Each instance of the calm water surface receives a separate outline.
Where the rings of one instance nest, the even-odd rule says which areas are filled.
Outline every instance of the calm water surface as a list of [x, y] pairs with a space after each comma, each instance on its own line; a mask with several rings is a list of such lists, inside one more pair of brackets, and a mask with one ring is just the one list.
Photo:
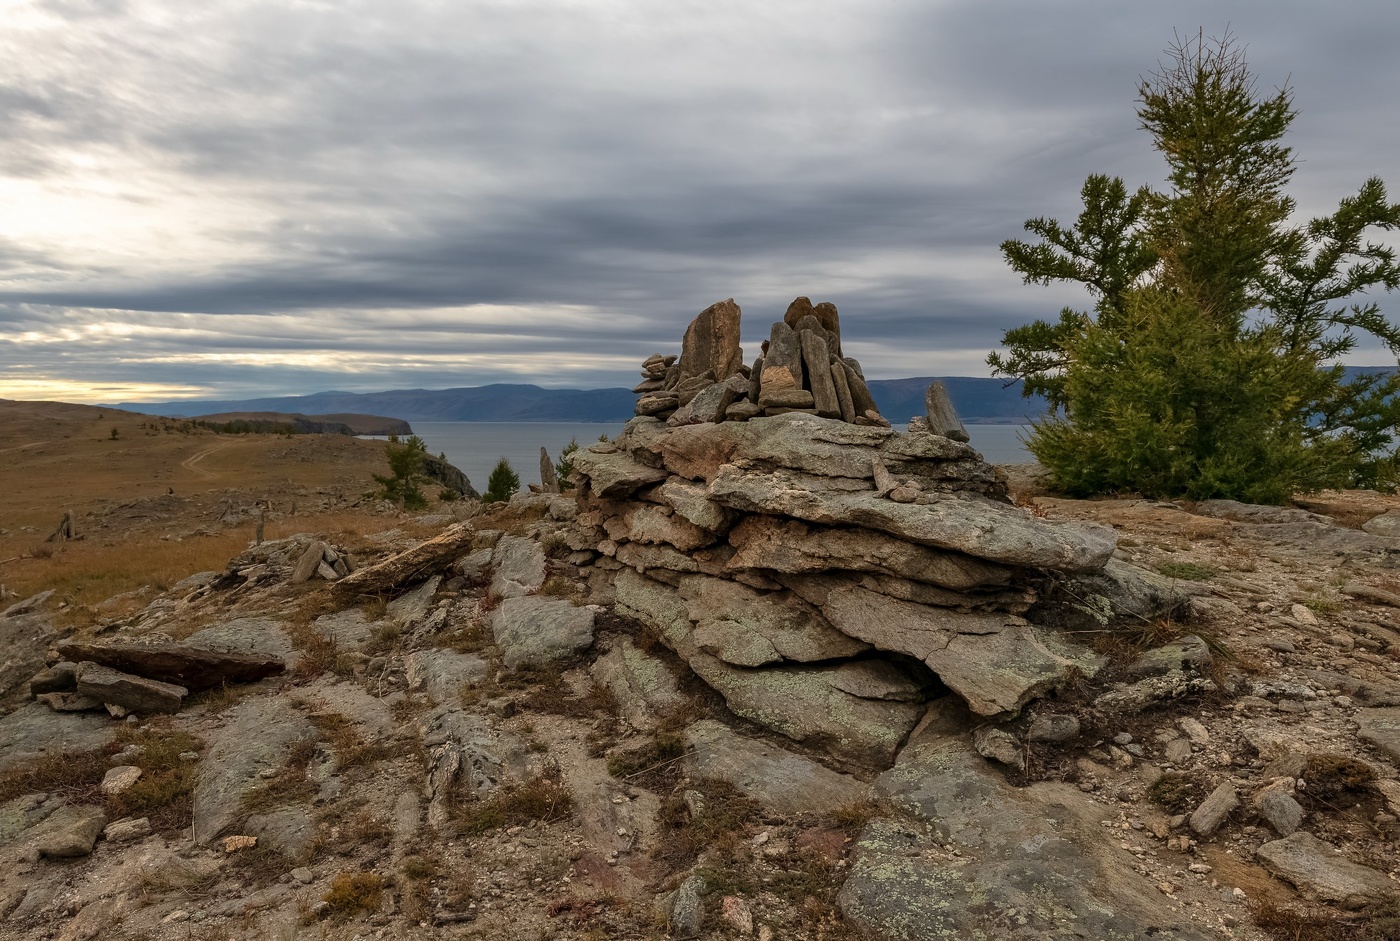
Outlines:
[[[462, 470], [478, 490], [484, 490], [489, 473], [503, 455], [520, 476], [523, 490], [528, 483], [539, 483], [539, 448], [546, 447], [552, 459], [557, 461], [560, 452], [572, 439], [584, 447], [604, 436], [610, 439], [622, 431], [622, 423], [516, 423], [412, 422], [413, 429], [426, 443], [432, 454], [444, 453], [449, 461]], [[1032, 460], [1019, 439], [1030, 427], [1023, 425], [968, 425], [972, 445], [991, 463], [1012, 463]]]

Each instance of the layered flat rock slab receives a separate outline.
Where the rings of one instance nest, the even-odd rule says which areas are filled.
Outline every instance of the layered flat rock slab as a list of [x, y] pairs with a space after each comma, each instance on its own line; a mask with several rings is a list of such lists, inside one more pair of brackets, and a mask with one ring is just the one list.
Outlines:
[[196, 842], [206, 843], [216, 838], [242, 818], [244, 802], [250, 794], [268, 781], [260, 775], [265, 771], [274, 775], [283, 771], [293, 744], [313, 734], [313, 727], [307, 717], [281, 697], [242, 700], [229, 712], [225, 726], [212, 736], [208, 750], [200, 764], [193, 799], [194, 834]]
[[868, 645], [835, 629], [820, 612], [789, 592], [762, 592], [730, 580], [696, 575], [681, 579], [679, 594], [686, 602], [690, 618], [695, 624], [692, 640], [702, 651], [734, 665], [755, 667], [784, 661], [809, 662], [852, 657], [868, 649]]
[[796, 486], [785, 472], [758, 473], [728, 464], [719, 471], [709, 489], [713, 499], [741, 511], [784, 515], [814, 523], [863, 527], [893, 534], [912, 543], [960, 552], [981, 559], [1015, 566], [1063, 571], [1088, 571], [1102, 568], [1116, 547], [1116, 536], [1111, 528], [1097, 525], [1047, 522], [1011, 505], [958, 494], [930, 494], [921, 503], [901, 504], [877, 497], [873, 491], [853, 492], [811, 490]]
[[951, 689], [959, 694], [976, 714], [990, 716], [1017, 711], [1029, 701], [1077, 677], [1094, 675], [1103, 661], [1089, 651], [1060, 642], [1052, 632], [1041, 629], [1012, 614], [951, 611], [896, 599], [856, 586], [836, 588], [827, 593], [820, 609], [840, 632], [865, 641], [881, 651], [910, 654], [922, 661]]
[[1400, 764], [1400, 707], [1359, 709], [1354, 717], [1359, 726], [1358, 737], [1374, 745], [1394, 761]]
[[92, 662], [81, 662], [76, 673], [76, 693], [102, 703], [119, 706], [137, 714], [172, 713], [180, 709], [189, 691], [185, 687], [129, 674]]
[[359, 649], [372, 641], [381, 627], [387, 625], [388, 621], [372, 620], [359, 608], [352, 608], [318, 617], [311, 622], [311, 629], [333, 641], [340, 649], [351, 650]]
[[883, 767], [892, 762], [905, 738], [923, 713], [923, 703], [856, 696], [846, 691], [855, 679], [844, 665], [749, 669], [732, 666], [701, 652], [685, 658], [697, 675], [722, 695], [732, 712], [799, 742], [827, 750], [837, 758], [866, 766]]
[[185, 639], [184, 646], [210, 651], [227, 651], [279, 659], [290, 666], [295, 663], [296, 653], [282, 621], [273, 618], [246, 617], [230, 619], [201, 630]]
[[522, 597], [507, 598], [491, 613], [491, 628], [505, 664], [512, 669], [527, 665], [540, 666], [565, 658], [591, 645], [594, 638], [595, 611], [587, 607], [577, 607], [566, 600], [531, 595]]
[[440, 534], [405, 551], [373, 565], [362, 567], [333, 583], [335, 592], [347, 594], [376, 594], [419, 581], [440, 571], [472, 545], [475, 538], [475, 529], [470, 523], [462, 522], [450, 526]]
[[596, 683], [612, 692], [622, 715], [633, 727], [641, 729], [653, 727], [665, 717], [683, 707], [687, 701], [671, 672], [663, 662], [639, 649], [628, 638], [620, 638], [609, 651], [594, 662], [590, 672]]
[[768, 516], [752, 516], [741, 521], [729, 535], [729, 542], [739, 550], [726, 566], [734, 570], [757, 568], [788, 574], [806, 574], [837, 570], [882, 573], [959, 590], [1008, 585], [1012, 576], [1012, 569], [959, 554], [909, 543], [878, 531], [856, 528], [829, 528]]
[[1354, 908], [1395, 897], [1400, 891], [1382, 872], [1350, 861], [1334, 848], [1308, 833], [1299, 831], [1284, 838], [1263, 844], [1256, 852], [1256, 856], [1267, 869], [1301, 889], [1323, 900]]
[[281, 657], [262, 654], [215, 650], [186, 645], [154, 645], [69, 643], [59, 645], [59, 654], [71, 662], [93, 662], [118, 671], [182, 686], [189, 690], [203, 690], [229, 683], [250, 683], [284, 672], [287, 664]]
[[717, 721], [703, 720], [691, 726], [685, 733], [686, 742], [693, 749], [683, 762], [689, 774], [728, 781], [747, 796], [780, 814], [813, 813], [830, 814], [869, 799], [871, 786], [849, 775], [835, 772], [812, 760], [770, 743], [742, 736]]
[[546, 558], [542, 547], [537, 541], [518, 536], [503, 536], [493, 551], [493, 564], [494, 572], [489, 591], [499, 598], [513, 598], [523, 596], [539, 590], [546, 578]]
[[586, 478], [594, 495], [606, 498], [618, 498], [627, 496], [642, 488], [665, 480], [669, 475], [666, 470], [639, 463], [627, 454], [616, 450], [601, 452], [590, 449], [576, 451], [572, 457], [575, 474]]
[[[674, 588], [629, 570], [619, 571], [615, 582], [618, 612], [651, 626], [700, 678], [721, 694], [732, 711], [794, 740], [829, 749], [836, 757], [866, 765], [888, 765], [922, 713], [922, 703], [854, 695], [846, 690], [866, 686], [884, 696], [890, 681], [885, 671], [863, 683], [861, 672], [882, 669], [853, 663], [752, 669], [731, 665], [700, 650], [693, 636], [693, 625], [687, 605]], [[918, 684], [909, 679], [909, 685], [917, 690]]]
[[906, 941], [944, 941], [967, 938], [1003, 939], [1086, 938], [1131, 941], [1147, 937], [1185, 941], [1206, 941], [1214, 936], [1184, 925], [1180, 914], [1155, 886], [1132, 870], [1133, 856], [1101, 836], [1102, 808], [1072, 786], [1042, 783], [1019, 789], [1010, 787], [970, 745], [967, 720], [956, 704], [947, 704], [946, 715], [924, 726], [901, 753], [897, 765], [877, 778], [875, 793], [911, 814], [915, 819], [878, 819], [866, 826], [855, 846], [853, 865], [837, 900], [846, 918], [871, 936]]

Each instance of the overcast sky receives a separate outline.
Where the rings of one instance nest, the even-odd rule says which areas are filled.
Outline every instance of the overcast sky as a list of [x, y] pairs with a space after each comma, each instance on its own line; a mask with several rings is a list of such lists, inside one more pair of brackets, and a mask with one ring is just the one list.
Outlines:
[[[1076, 290], [1023, 286], [997, 250], [1032, 215], [1072, 218], [1087, 173], [1121, 174], [1130, 185], [1161, 182], [1164, 168], [1134, 118], [1136, 88], [1177, 32], [1236, 33], [1264, 90], [1291, 82], [1300, 114], [1289, 139], [1302, 161], [1291, 188], [1303, 215], [1323, 214], [1373, 174], [1400, 191], [1399, 6], [1394, 0], [1229, 2], [806, 0], [552, 0], [275, 0], [0, 0], [0, 397], [102, 402], [480, 385], [501, 380], [576, 387], [630, 385], [647, 354], [677, 351], [686, 322], [709, 303], [732, 296], [742, 305], [748, 354], [796, 294], [838, 304], [846, 348], [875, 377], [988, 374], [983, 360], [1007, 328], [1083, 300]], [[1385, 311], [1400, 317], [1400, 296], [1380, 296]], [[1355, 361], [1385, 362], [1374, 348]]]

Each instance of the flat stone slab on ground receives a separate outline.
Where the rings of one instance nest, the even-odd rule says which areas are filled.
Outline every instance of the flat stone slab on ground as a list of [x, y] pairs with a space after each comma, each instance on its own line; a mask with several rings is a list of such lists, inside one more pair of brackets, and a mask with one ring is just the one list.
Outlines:
[[626, 637], [617, 640], [609, 651], [595, 661], [591, 671], [593, 680], [613, 693], [622, 716], [634, 727], [639, 729], [652, 727], [668, 714], [680, 708], [686, 701], [673, 675], [663, 662], [639, 649]]
[[93, 662], [118, 671], [185, 687], [188, 691], [208, 689], [227, 683], [249, 683], [284, 672], [286, 665], [283, 658], [261, 654], [204, 649], [189, 645], [83, 644], [59, 644], [59, 654], [74, 663]]
[[568, 657], [593, 643], [595, 613], [591, 608], [575, 606], [566, 600], [532, 595], [506, 598], [491, 614], [491, 628], [505, 664], [512, 669], [525, 665], [540, 666]]
[[464, 686], [478, 684], [485, 680], [489, 672], [489, 665], [475, 654], [436, 649], [415, 651], [405, 658], [406, 677], [411, 691], [425, 693], [435, 704], [456, 696]]
[[868, 800], [871, 786], [849, 775], [836, 772], [810, 759], [770, 743], [742, 736], [717, 721], [703, 720], [691, 726], [685, 733], [687, 744], [694, 749], [684, 760], [688, 773], [728, 781], [749, 797], [780, 814], [807, 813], [831, 813]]
[[136, 714], [173, 713], [180, 709], [188, 692], [186, 687], [125, 673], [93, 662], [82, 662], [78, 666], [76, 692], [103, 703], [120, 706]]
[[1358, 737], [1374, 745], [1394, 761], [1400, 764], [1400, 707], [1359, 709], [1354, 717], [1359, 726]]
[[115, 725], [105, 714], [100, 716], [88, 713], [56, 713], [40, 703], [29, 703], [0, 718], [0, 773], [30, 762], [46, 753], [89, 751], [106, 745], [114, 737]]
[[280, 772], [284, 769], [287, 755], [294, 743], [312, 734], [313, 728], [309, 720], [282, 696], [243, 700], [227, 713], [225, 726], [209, 738], [209, 747], [200, 765], [193, 797], [194, 833], [196, 842], [206, 843], [218, 837], [241, 817], [246, 796], [265, 783], [259, 772]]
[[1308, 833], [1299, 830], [1287, 837], [1264, 844], [1256, 852], [1256, 857], [1272, 872], [1306, 892], [1312, 893], [1324, 900], [1338, 903], [1346, 907], [1356, 907], [1400, 895], [1400, 889], [1379, 871], [1350, 861], [1333, 847]]

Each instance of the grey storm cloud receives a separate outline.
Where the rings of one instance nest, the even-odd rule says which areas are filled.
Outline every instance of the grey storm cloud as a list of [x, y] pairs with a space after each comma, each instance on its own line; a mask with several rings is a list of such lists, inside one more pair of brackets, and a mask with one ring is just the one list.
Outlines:
[[732, 295], [745, 307], [748, 343], [799, 293], [836, 301], [873, 375], [976, 374], [1005, 329], [1083, 299], [1075, 290], [1026, 287], [1001, 262], [997, 246], [1033, 215], [1072, 216], [1086, 174], [1115, 172], [1132, 184], [1159, 182], [1163, 168], [1132, 113], [1137, 85], [1177, 34], [1233, 32], [1247, 47], [1262, 88], [1291, 83], [1301, 112], [1290, 140], [1301, 160], [1293, 191], [1303, 214], [1324, 213], [1374, 173], [1400, 188], [1400, 126], [1389, 120], [1400, 67], [1386, 40], [1400, 32], [1400, 7], [1368, 0], [1332, 10], [1298, 2], [836, 2], [468, 2], [99, 2], [23, 0], [0, 9], [0, 273], [0, 396], [84, 383], [138, 398], [478, 384], [502, 379], [577, 386], [630, 384], [637, 358], [676, 346], [685, 322], [708, 303]]

